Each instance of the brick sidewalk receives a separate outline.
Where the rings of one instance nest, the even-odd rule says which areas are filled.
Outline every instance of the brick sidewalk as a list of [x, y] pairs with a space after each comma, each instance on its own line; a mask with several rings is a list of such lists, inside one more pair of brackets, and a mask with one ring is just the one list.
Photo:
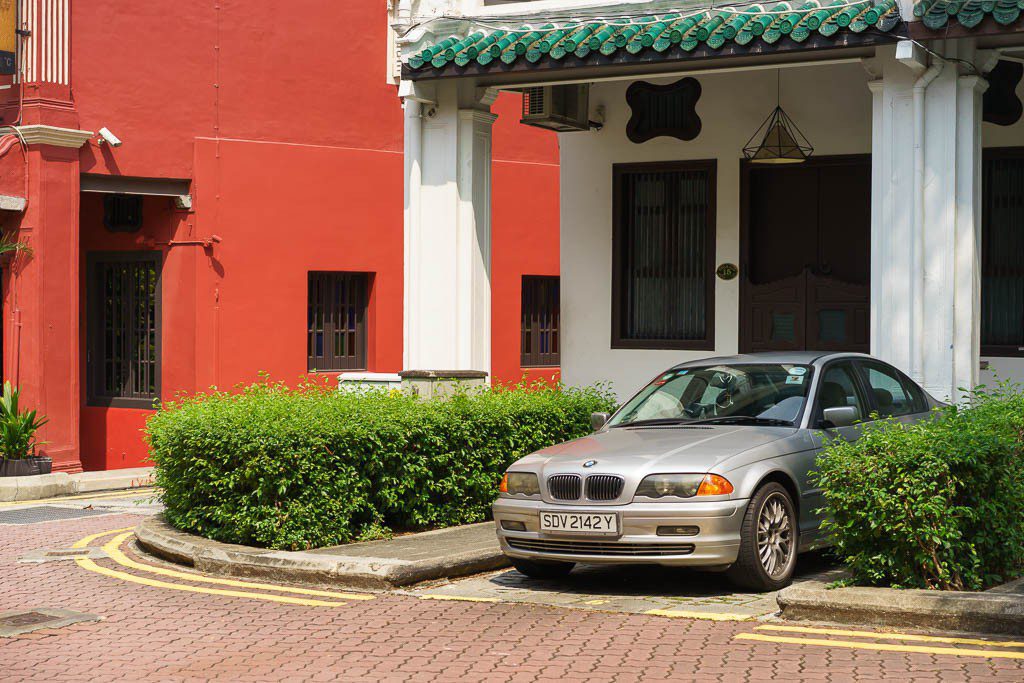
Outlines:
[[1024, 680], [1024, 660], [889, 652], [733, 640], [737, 634], [754, 632], [757, 623], [725, 623], [508, 604], [425, 600], [381, 593], [372, 600], [350, 602], [338, 607], [308, 607], [138, 585], [88, 571], [68, 561], [33, 564], [16, 563], [18, 557], [32, 550], [65, 548], [89, 534], [130, 526], [141, 518], [135, 515], [113, 515], [72, 521], [0, 527], [0, 604], [3, 610], [32, 607], [54, 607], [102, 615], [105, 620], [0, 639], [0, 669], [4, 681], [191, 680], [499, 681], [772, 680], [942, 680], [989, 679], [1015, 681]]

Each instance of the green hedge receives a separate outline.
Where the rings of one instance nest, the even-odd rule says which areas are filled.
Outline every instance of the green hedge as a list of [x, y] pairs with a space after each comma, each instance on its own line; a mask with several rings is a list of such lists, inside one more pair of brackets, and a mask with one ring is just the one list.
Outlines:
[[279, 549], [309, 549], [380, 536], [391, 530], [439, 527], [485, 520], [505, 468], [516, 459], [539, 448], [588, 434], [590, 412], [610, 410], [614, 402], [603, 388], [578, 389], [525, 386], [463, 393], [447, 400], [423, 401], [399, 392], [376, 391], [348, 394], [312, 385], [293, 389], [266, 383], [253, 385], [237, 393], [204, 394], [165, 403], [147, 423], [147, 437], [168, 519], [175, 527], [221, 541]]
[[819, 457], [819, 479], [831, 518], [825, 525], [832, 534], [839, 555], [853, 573], [853, 583], [948, 590], [980, 590], [1021, 574], [1024, 567], [1024, 396], [1005, 385], [993, 393], [976, 392], [970, 409], [951, 407], [936, 411], [933, 418], [908, 427], [892, 420], [865, 427], [864, 437], [853, 443], [835, 440]]

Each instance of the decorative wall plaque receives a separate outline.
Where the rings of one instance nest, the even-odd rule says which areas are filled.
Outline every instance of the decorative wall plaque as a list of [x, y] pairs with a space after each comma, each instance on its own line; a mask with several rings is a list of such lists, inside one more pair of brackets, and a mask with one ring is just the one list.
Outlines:
[[719, 266], [716, 271], [717, 276], [721, 279], [727, 281], [736, 278], [738, 274], [738, 267], [734, 264], [730, 263], [726, 263]]
[[660, 136], [670, 136], [687, 142], [694, 139], [701, 133], [702, 123], [695, 110], [696, 105], [701, 95], [701, 87], [698, 81], [691, 77], [686, 77], [675, 83], [667, 85], [657, 85], [645, 82], [635, 82], [626, 91], [626, 100], [632, 111], [632, 115], [627, 125], [626, 132], [628, 139], [633, 142], [639, 144]]
[[1018, 122], [1024, 112], [1024, 106], [1016, 93], [1016, 89], [1024, 74], [1024, 64], [1004, 60], [1000, 60], [994, 68], [985, 76], [989, 83], [989, 87], [983, 95], [983, 121], [1003, 126], [1009, 126]]

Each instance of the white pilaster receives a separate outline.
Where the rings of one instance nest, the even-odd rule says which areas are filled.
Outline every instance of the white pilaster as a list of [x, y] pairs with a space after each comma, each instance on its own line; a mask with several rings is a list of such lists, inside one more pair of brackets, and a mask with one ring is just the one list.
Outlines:
[[982, 96], [989, 85], [984, 79], [975, 75], [958, 77], [957, 118], [957, 169], [954, 281], [953, 358], [953, 386], [955, 390], [978, 386], [980, 379], [980, 344], [981, 314], [980, 297], [981, 275], [981, 211], [982, 145], [981, 140]]
[[913, 216], [913, 121], [912, 90], [914, 74], [894, 60], [891, 48], [881, 48], [877, 62], [881, 77], [869, 82], [873, 101], [872, 135], [871, 322], [871, 352], [912, 375], [913, 321], [912, 291], [915, 285], [912, 244]]
[[[404, 366], [406, 370], [474, 370], [490, 372], [491, 320], [490, 270], [491, 266], [490, 205], [491, 169], [491, 128], [496, 116], [488, 112], [494, 96], [488, 91], [477, 92], [469, 83], [442, 83], [437, 86], [435, 101], [419, 104], [417, 116], [406, 99], [406, 179], [405, 312]], [[419, 163], [409, 163], [410, 151]]]
[[962, 389], [977, 385], [980, 354], [980, 260], [981, 98], [986, 83], [979, 76], [961, 75], [963, 68], [952, 58], [970, 60], [970, 45], [950, 44], [961, 53], [945, 55], [951, 59], [933, 72], [923, 92], [921, 75], [894, 60], [886, 48], [879, 51], [878, 63], [883, 77], [871, 83], [874, 100], [873, 133], [872, 284], [872, 352], [911, 374], [939, 399], [960, 400]]

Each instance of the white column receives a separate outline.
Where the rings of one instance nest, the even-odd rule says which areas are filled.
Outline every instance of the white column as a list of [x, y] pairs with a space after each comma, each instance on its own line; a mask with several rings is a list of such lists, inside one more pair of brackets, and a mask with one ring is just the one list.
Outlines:
[[881, 48], [873, 66], [878, 77], [869, 83], [873, 101], [872, 132], [871, 324], [871, 352], [913, 376], [913, 306], [912, 295], [915, 285], [914, 255], [911, 248], [913, 225], [913, 115], [912, 88], [915, 74], [895, 61], [891, 48]]
[[491, 127], [496, 117], [488, 111], [497, 93], [477, 90], [471, 83], [441, 83], [413, 108], [406, 97], [405, 260], [405, 309], [404, 370], [472, 370], [490, 372], [491, 323], [490, 248]]
[[976, 387], [980, 382], [981, 274], [981, 212], [982, 146], [981, 138], [982, 96], [989, 84], [978, 75], [959, 76], [957, 83], [957, 155], [955, 249], [954, 269], [953, 372], [954, 390]]
[[872, 282], [872, 352], [909, 373], [936, 397], [946, 400], [962, 399], [961, 389], [977, 385], [980, 356], [980, 260], [981, 96], [987, 84], [979, 76], [967, 75], [955, 59], [971, 60], [971, 46], [950, 41], [946, 50], [958, 50], [941, 67], [923, 75], [928, 89], [921, 91], [922, 75], [895, 60], [890, 48], [880, 49], [874, 65], [881, 77], [871, 83], [874, 100], [873, 133]]

